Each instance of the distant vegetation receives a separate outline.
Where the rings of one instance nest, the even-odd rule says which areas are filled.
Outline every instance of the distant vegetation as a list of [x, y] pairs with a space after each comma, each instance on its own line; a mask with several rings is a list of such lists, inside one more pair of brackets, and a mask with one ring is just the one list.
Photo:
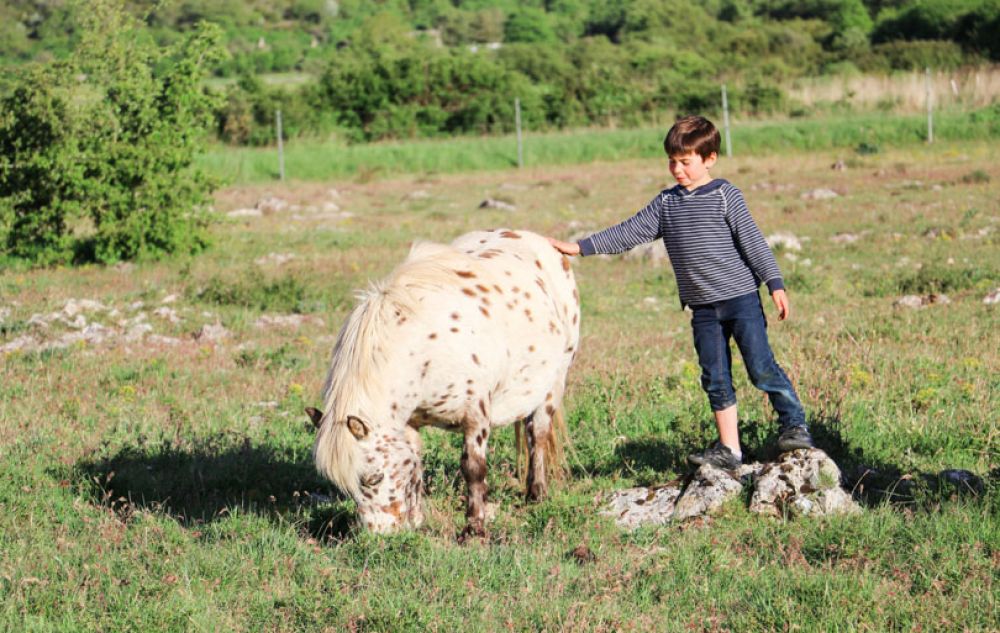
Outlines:
[[[217, 136], [232, 144], [267, 144], [273, 137], [274, 109], [285, 112], [286, 134], [341, 138], [353, 141], [509, 132], [513, 124], [513, 96], [521, 99], [525, 124], [537, 130], [589, 125], [641, 125], [673, 112], [717, 112], [720, 81], [729, 83], [731, 108], [744, 115], [807, 114], [781, 87], [797, 77], [934, 68], [945, 69], [1000, 61], [1000, 0], [711, 0], [697, 4], [675, 0], [421, 0], [372, 2], [359, 0], [218, 0], [159, 2], [136, 0], [124, 4], [147, 25], [147, 36], [161, 45], [174, 44], [201, 21], [216, 23], [232, 56], [215, 67], [215, 76], [229, 80], [211, 89], [222, 93], [214, 118]], [[0, 63], [8, 68], [65, 56], [76, 46], [80, 33], [70, 0], [6, 0], [0, 3]], [[262, 81], [262, 74], [297, 73], [307, 80], [281, 85]]]

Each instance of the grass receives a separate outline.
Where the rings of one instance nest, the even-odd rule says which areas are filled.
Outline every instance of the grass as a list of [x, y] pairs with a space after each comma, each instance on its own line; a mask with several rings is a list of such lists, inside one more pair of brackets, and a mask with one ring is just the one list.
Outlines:
[[[317, 403], [334, 336], [353, 304], [353, 290], [388, 272], [415, 239], [447, 240], [474, 227], [514, 226], [563, 237], [604, 227], [644, 205], [668, 180], [655, 138], [651, 157], [573, 165], [394, 176], [390, 170], [365, 183], [352, 176], [315, 183], [241, 185], [218, 193], [219, 211], [246, 205], [267, 194], [305, 205], [324, 200], [335, 187], [344, 216], [288, 211], [214, 225], [215, 248], [194, 260], [115, 267], [0, 271], [0, 346], [28, 333], [50, 341], [71, 327], [57, 322], [42, 330], [30, 318], [61, 309], [69, 298], [92, 298], [120, 313], [86, 313], [109, 328], [142, 312], [156, 334], [177, 338], [177, 343], [127, 342], [7, 353], [0, 365], [0, 629], [23, 631], [189, 631], [800, 630], [804, 631], [995, 630], [998, 623], [1000, 411], [1000, 340], [997, 310], [981, 299], [1000, 284], [1000, 220], [996, 208], [1000, 177], [991, 140], [911, 146], [858, 156], [852, 147], [721, 159], [715, 174], [741, 185], [763, 233], [792, 232], [802, 240], [802, 251], [778, 250], [792, 301], [792, 319], [770, 325], [773, 348], [804, 399], [817, 439], [847, 473], [864, 466], [917, 481], [916, 494], [895, 505], [879, 495], [859, 495], [865, 512], [853, 517], [783, 521], [749, 515], [740, 499], [710, 521], [623, 532], [598, 512], [608, 492], [629, 486], [664, 483], [685, 473], [684, 455], [714, 436], [685, 314], [679, 310], [670, 268], [627, 258], [587, 258], [574, 264], [583, 302], [582, 349], [571, 373], [566, 406], [573, 443], [570, 477], [542, 504], [526, 504], [514, 475], [513, 430], [501, 429], [491, 439], [488, 483], [497, 511], [486, 540], [457, 545], [464, 513], [458, 436], [423, 431], [428, 520], [420, 531], [382, 538], [355, 532], [353, 507], [315, 473], [310, 456], [313, 429], [301, 409]], [[747, 452], [758, 459], [772, 456], [775, 433], [772, 412], [735, 360], [742, 435]], [[918, 485], [945, 468], [970, 469], [986, 482], [985, 494], [972, 498]], [[908, 311], [892, 305], [902, 293], [947, 293], [952, 303]], [[258, 328], [260, 315], [298, 312], [310, 317], [297, 328]], [[217, 342], [193, 338], [203, 324], [219, 322], [231, 335]], [[808, 202], [799, 196], [817, 187], [836, 190], [837, 199]], [[505, 196], [516, 210], [477, 209], [483, 198]], [[296, 256], [281, 266], [253, 262], [270, 252]], [[153, 313], [165, 304], [177, 311], [177, 324]], [[846, 172], [828, 168], [844, 155], [851, 159]]]
[[[361, 182], [410, 174], [440, 174], [507, 169], [517, 167], [517, 140], [513, 135], [498, 137], [462, 137], [451, 139], [379, 143], [359, 145], [293, 139], [285, 144], [285, 173], [290, 180], [352, 179]], [[850, 150], [861, 147], [877, 152], [879, 148], [910, 147], [924, 143], [927, 134], [926, 115], [894, 115], [870, 114], [759, 122], [736, 122], [731, 133], [734, 155], [757, 155], [793, 151]], [[570, 165], [593, 162], [662, 157], [662, 140], [666, 128], [638, 129], [597, 129], [559, 133], [528, 133], [524, 139], [524, 164], [535, 167]], [[214, 176], [230, 184], [261, 183], [278, 180], [278, 162], [276, 148], [233, 148], [219, 146], [200, 158], [200, 165]], [[987, 109], [978, 114], [967, 112], [941, 112], [935, 116], [934, 133], [939, 142], [1000, 138], [997, 116]]]

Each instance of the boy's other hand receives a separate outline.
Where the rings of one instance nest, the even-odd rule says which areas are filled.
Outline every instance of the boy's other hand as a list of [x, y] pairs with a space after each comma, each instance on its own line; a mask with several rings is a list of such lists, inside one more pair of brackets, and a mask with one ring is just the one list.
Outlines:
[[786, 320], [790, 315], [790, 304], [786, 293], [784, 289], [779, 289], [774, 291], [771, 295], [778, 312], [779, 320]]
[[562, 241], [549, 237], [546, 238], [555, 249], [566, 255], [576, 256], [580, 254], [580, 248], [578, 243], [571, 243]]

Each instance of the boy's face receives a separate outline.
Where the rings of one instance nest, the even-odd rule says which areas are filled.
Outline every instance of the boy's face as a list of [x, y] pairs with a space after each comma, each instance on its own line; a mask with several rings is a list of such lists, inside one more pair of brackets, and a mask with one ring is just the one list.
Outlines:
[[717, 155], [714, 151], [707, 157], [703, 158], [700, 154], [692, 151], [685, 154], [671, 155], [669, 159], [669, 170], [679, 184], [688, 190], [692, 190], [710, 182], [712, 178], [709, 173], [709, 169], [714, 165], [717, 159]]

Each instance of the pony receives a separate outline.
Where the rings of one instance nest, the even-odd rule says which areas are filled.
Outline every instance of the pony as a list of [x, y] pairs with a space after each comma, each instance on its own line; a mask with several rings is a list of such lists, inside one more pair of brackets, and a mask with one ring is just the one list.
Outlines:
[[465, 434], [460, 467], [468, 488], [465, 534], [483, 535], [486, 516], [486, 454], [491, 429], [521, 421], [527, 446], [526, 498], [534, 501], [546, 496], [546, 466], [551, 467], [560, 451], [561, 406], [567, 373], [579, 345], [579, 297], [569, 260], [555, 250], [545, 238], [530, 232], [499, 229], [462, 234], [449, 245], [415, 242], [407, 258], [383, 280], [371, 283], [338, 333], [323, 391], [323, 410], [307, 409], [318, 430], [312, 453], [319, 472], [355, 501], [363, 528], [382, 534], [423, 524], [420, 428], [431, 426]]

